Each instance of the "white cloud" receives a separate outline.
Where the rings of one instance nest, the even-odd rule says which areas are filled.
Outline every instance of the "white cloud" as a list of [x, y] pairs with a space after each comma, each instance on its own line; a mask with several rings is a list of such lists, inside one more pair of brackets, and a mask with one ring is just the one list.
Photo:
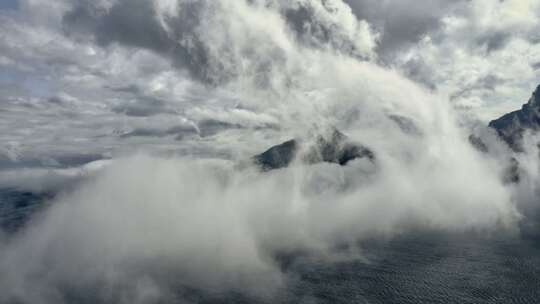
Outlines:
[[[0, 50], [9, 71], [0, 74], [0, 138], [4, 160], [18, 163], [0, 172], [0, 185], [42, 190], [74, 181], [72, 192], [58, 196], [51, 209], [0, 250], [0, 289], [11, 291], [0, 296], [0, 301], [14, 297], [29, 302], [55, 303], [61, 300], [63, 284], [76, 283], [73, 289], [98, 290], [103, 299], [133, 301], [170, 297], [175, 284], [168, 275], [181, 278], [179, 284], [247, 290], [282, 284], [283, 275], [272, 256], [280, 251], [306, 250], [313, 255], [331, 255], [333, 246], [372, 236], [392, 235], [414, 228], [454, 230], [513, 228], [519, 217], [520, 192], [500, 180], [509, 155], [482, 156], [470, 146], [457, 105], [491, 113], [493, 103], [525, 101], [538, 77], [539, 50], [532, 37], [537, 27], [536, 1], [458, 1], [451, 6], [438, 0], [427, 6], [432, 14], [413, 31], [403, 28], [406, 39], [398, 39], [398, 27], [417, 17], [417, 12], [399, 15], [396, 9], [381, 24], [376, 21], [396, 2], [387, 1], [380, 8], [371, 1], [361, 1], [351, 8], [341, 1], [230, 1], [61, 1], [51, 6], [27, 0], [16, 15], [0, 15]], [[375, 165], [359, 161], [345, 167], [329, 164], [298, 166], [265, 174], [236, 165], [273, 144], [294, 137], [307, 139], [335, 126], [376, 153]], [[61, 169], [65, 155], [89, 155], [115, 158], [110, 166], [84, 175], [79, 168]], [[405, 133], [393, 117], [403, 117], [419, 132]], [[47, 169], [21, 169], [38, 160]], [[358, 8], [366, 3], [375, 10], [363, 16]], [[141, 151], [152, 156], [118, 157]], [[494, 140], [488, 144], [503, 151], [504, 147]], [[535, 174], [529, 173], [531, 184], [536, 182]], [[396, 7], [405, 8], [412, 3], [407, 1]]]

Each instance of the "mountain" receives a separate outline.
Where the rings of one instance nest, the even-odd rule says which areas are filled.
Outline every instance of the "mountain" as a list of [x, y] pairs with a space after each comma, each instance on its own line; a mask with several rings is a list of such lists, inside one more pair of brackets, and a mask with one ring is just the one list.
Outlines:
[[492, 120], [489, 124], [490, 127], [496, 130], [501, 139], [505, 141], [514, 151], [519, 152], [523, 151], [522, 142], [524, 134], [526, 130], [531, 130], [535, 131], [540, 130], [540, 85], [539, 85], [527, 103], [523, 105], [521, 109], [504, 115], [498, 119]]
[[[526, 131], [536, 131], [540, 130], [540, 84], [536, 89], [527, 103], [523, 105], [521, 109], [511, 112], [489, 122], [489, 128], [495, 130], [500, 139], [507, 143], [510, 148], [515, 152], [523, 152], [523, 137]], [[520, 181], [520, 165], [518, 160], [513, 156], [509, 156], [509, 163], [504, 172], [503, 180], [508, 183], [516, 183]], [[489, 153], [489, 149], [485, 142], [483, 137], [477, 134], [470, 134], [469, 141], [475, 148], [484, 153]]]
[[353, 160], [359, 158], [366, 158], [373, 162], [376, 159], [374, 153], [368, 148], [359, 144], [350, 142], [347, 136], [335, 129], [327, 137], [320, 135], [317, 137], [315, 143], [310, 145], [297, 139], [292, 139], [281, 144], [272, 147], [264, 152], [253, 157], [253, 160], [262, 170], [267, 171], [286, 167], [298, 156], [298, 152], [307, 147], [307, 152], [301, 156], [301, 162], [309, 164], [324, 162], [335, 163], [340, 165], [344, 165]]
[[[375, 155], [370, 149], [363, 145], [351, 142], [348, 137], [335, 128], [328, 137], [319, 135], [314, 144], [305, 143], [297, 139], [292, 139], [270, 148], [261, 154], [256, 155], [251, 159], [264, 171], [288, 167], [297, 157], [300, 150], [308, 151], [301, 156], [302, 163], [312, 164], [322, 162], [326, 162], [346, 165], [349, 161], [359, 158], [367, 158], [374, 163]], [[495, 130], [500, 138], [508, 144], [510, 148], [516, 152], [523, 152], [523, 135], [527, 130], [536, 131], [540, 130], [540, 84], [527, 103], [523, 105], [521, 109], [504, 115], [490, 122], [489, 127]], [[506, 181], [513, 182], [519, 181], [517, 160], [512, 157], [511, 164], [505, 177]], [[481, 136], [473, 135], [469, 137], [470, 143], [485, 154], [489, 151]], [[402, 119], [396, 121], [402, 129], [408, 133], [418, 133], [413, 125]], [[390, 119], [397, 120], [392, 116]]]

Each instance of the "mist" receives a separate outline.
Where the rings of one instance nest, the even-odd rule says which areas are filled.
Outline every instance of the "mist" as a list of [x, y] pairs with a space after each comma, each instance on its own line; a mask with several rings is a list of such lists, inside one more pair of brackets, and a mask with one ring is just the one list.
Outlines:
[[[488, 130], [483, 130], [490, 153], [479, 151], [468, 140], [479, 121], [454, 106], [447, 92], [439, 92], [410, 77], [408, 71], [386, 62], [394, 43], [376, 26], [357, 12], [363, 5], [349, 5], [343, 1], [278, 1], [90, 1], [59, 1], [55, 28], [76, 45], [89, 45], [106, 50], [109, 59], [139, 49], [144, 62], [158, 56], [160, 65], [172, 69], [166, 78], [172, 90], [152, 82], [115, 88], [109, 114], [99, 114], [103, 107], [87, 102], [73, 100], [64, 110], [79, 103], [96, 119], [91, 123], [107, 125], [120, 120], [127, 131], [116, 137], [100, 134], [81, 139], [79, 148], [86, 153], [103, 152], [109, 159], [70, 168], [25, 168], [0, 171], [1, 185], [36, 191], [54, 189], [59, 193], [18, 232], [2, 237], [0, 249], [0, 303], [66, 303], [96, 300], [106, 303], [153, 303], [185, 301], [180, 290], [197, 289], [215, 293], [235, 291], [271, 301], [278, 290], [296, 278], [281, 267], [279, 255], [295, 255], [327, 262], [363, 258], [362, 240], [387, 239], [418, 231], [515, 235], [535, 205], [538, 191], [538, 153], [533, 134], [528, 134], [525, 153], [515, 153]], [[251, 161], [252, 156], [286, 140], [296, 137], [309, 145], [335, 128], [346, 134], [351, 141], [366, 145], [375, 155], [375, 160], [357, 159], [344, 166], [330, 163], [303, 164], [303, 150], [290, 167], [264, 172]], [[513, 156], [521, 159], [521, 180], [515, 184], [505, 183], [504, 176]], [[38, 144], [37, 153], [57, 154], [61, 149]], [[440, 10], [422, 25], [422, 30], [432, 22], [440, 29]], [[139, 99], [118, 104], [119, 94], [134, 94]], [[187, 95], [178, 85], [199, 97], [188, 102], [180, 101]], [[72, 131], [75, 138], [83, 138], [91, 128]], [[34, 1], [21, 1], [23, 9], [31, 10]], [[143, 71], [152, 71], [147, 62], [138, 63]], [[153, 140], [166, 142], [152, 150]], [[153, 92], [160, 98], [149, 100]]]

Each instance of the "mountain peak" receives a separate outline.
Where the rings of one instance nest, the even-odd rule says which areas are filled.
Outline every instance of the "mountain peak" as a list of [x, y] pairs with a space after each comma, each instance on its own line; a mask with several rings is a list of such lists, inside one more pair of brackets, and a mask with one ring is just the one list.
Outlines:
[[538, 85], [536, 89], [533, 93], [533, 94], [528, 103], [531, 107], [535, 108], [539, 108], [540, 106], [540, 85]]
[[498, 119], [492, 120], [489, 124], [490, 127], [496, 130], [500, 137], [515, 151], [522, 151], [523, 149], [522, 145], [523, 133], [527, 130], [540, 130], [540, 84], [536, 89], [527, 103], [523, 105], [521, 109], [504, 115]]
[[308, 144], [307, 148], [304, 155], [302, 155], [302, 162], [308, 164], [313, 164], [322, 162], [335, 163], [343, 166], [354, 159], [361, 158], [368, 158], [372, 163], [375, 159], [375, 154], [368, 148], [360, 144], [351, 142], [346, 135], [336, 129], [332, 129], [328, 134], [324, 134], [318, 135], [313, 143], [309, 144], [301, 140], [293, 139], [272, 147], [264, 152], [253, 157], [254, 162], [265, 171], [287, 167], [296, 157], [302, 146]]

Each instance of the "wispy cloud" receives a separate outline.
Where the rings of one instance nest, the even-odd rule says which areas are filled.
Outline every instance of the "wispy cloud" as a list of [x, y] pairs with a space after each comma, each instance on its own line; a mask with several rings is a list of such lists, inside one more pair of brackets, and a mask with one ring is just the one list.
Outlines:
[[[484, 155], [469, 144], [469, 127], [504, 106], [516, 108], [528, 98], [539, 78], [538, 0], [429, 1], [418, 8], [418, 1], [264, 0], [161, 0], [62, 0], [51, 2], [20, 0], [18, 10], [0, 11], [0, 185], [32, 190], [69, 185], [23, 233], [1, 243], [0, 268], [0, 302], [57, 303], [67, 299], [69, 291], [111, 302], [145, 303], [178, 299], [178, 286], [258, 293], [287, 282], [274, 257], [281, 252], [300, 252], [331, 257], [335, 248], [364, 238], [395, 235], [411, 229], [484, 230], [516, 228], [521, 204], [530, 204], [537, 180], [534, 144], [527, 144], [528, 154], [515, 156], [492, 133], [484, 137], [492, 153]], [[344, 166], [324, 163], [304, 166], [294, 161], [291, 167], [264, 174], [249, 162], [252, 156], [292, 137], [310, 144], [320, 134], [337, 127], [355, 141], [366, 145], [375, 154], [374, 162], [355, 160]], [[527, 164], [521, 184], [507, 186], [502, 178], [511, 155]]]

